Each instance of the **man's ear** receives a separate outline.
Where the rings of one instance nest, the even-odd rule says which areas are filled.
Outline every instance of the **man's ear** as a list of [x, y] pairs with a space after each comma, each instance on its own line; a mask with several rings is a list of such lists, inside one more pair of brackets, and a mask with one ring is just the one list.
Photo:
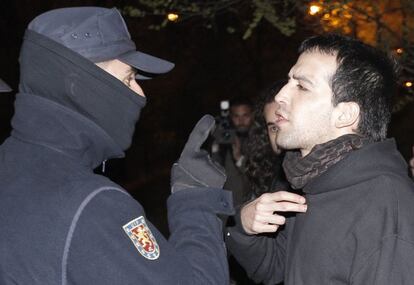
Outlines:
[[350, 127], [353, 129], [357, 129], [358, 124], [360, 115], [360, 109], [359, 105], [355, 102], [340, 102], [335, 108], [335, 127], [340, 128]]

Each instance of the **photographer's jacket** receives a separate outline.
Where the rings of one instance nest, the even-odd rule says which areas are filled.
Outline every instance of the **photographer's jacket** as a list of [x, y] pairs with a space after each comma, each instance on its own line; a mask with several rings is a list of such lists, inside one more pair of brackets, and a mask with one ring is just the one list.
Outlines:
[[326, 172], [310, 181], [304, 188], [308, 208], [307, 212], [288, 219], [286, 227], [273, 235], [248, 235], [244, 233], [239, 221], [236, 227], [229, 229], [230, 234], [227, 243], [230, 250], [254, 280], [269, 284], [275, 284], [283, 280], [285, 285], [343, 284], [366, 285], [406, 285], [413, 284], [414, 274], [414, 186], [407, 174], [407, 165], [397, 150], [393, 139], [382, 142], [369, 144], [361, 149], [351, 152], [341, 161], [334, 165]]
[[145, 104], [145, 99], [135, 94], [121, 82], [74, 52], [43, 36], [31, 31], [27, 31], [21, 53], [21, 78], [20, 91], [16, 99], [11, 135], [0, 148], [0, 284], [226, 284], [228, 278], [225, 251], [222, 240], [221, 225], [215, 213], [228, 213], [231, 209], [231, 201], [226, 193], [220, 189], [202, 189], [183, 191], [172, 195], [168, 202], [171, 237], [167, 241], [147, 219], [141, 205], [119, 186], [104, 177], [94, 174], [93, 169], [109, 158], [122, 157], [126, 148], [130, 145], [135, 125], [141, 109]]

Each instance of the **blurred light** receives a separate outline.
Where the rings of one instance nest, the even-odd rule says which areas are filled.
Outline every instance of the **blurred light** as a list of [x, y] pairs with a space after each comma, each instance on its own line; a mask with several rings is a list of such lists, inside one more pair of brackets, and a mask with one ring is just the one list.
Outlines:
[[402, 49], [404, 48], [397, 48], [396, 51], [397, 54], [402, 54], [404, 50]]
[[329, 13], [325, 13], [323, 16], [324, 19], [329, 19], [330, 18], [330, 14]]
[[347, 11], [346, 10], [343, 14], [346, 19], [351, 19], [352, 18], [352, 14]]
[[352, 30], [351, 27], [347, 26], [345, 26], [342, 28], [344, 33], [347, 34], [351, 34]]
[[338, 18], [333, 19], [330, 23], [331, 25], [335, 27], [340, 25], [341, 22], [340, 21]]
[[179, 17], [178, 14], [173, 13], [169, 13], [167, 16], [168, 20], [173, 22], [177, 21]]
[[322, 8], [318, 5], [314, 4], [310, 6], [309, 9], [308, 13], [311, 15], [314, 15], [320, 12]]
[[331, 10], [331, 12], [332, 16], [336, 16], [343, 12], [341, 8], [335, 8]]
[[404, 84], [405, 86], [409, 88], [412, 87], [413, 83], [410, 81], [406, 81]]

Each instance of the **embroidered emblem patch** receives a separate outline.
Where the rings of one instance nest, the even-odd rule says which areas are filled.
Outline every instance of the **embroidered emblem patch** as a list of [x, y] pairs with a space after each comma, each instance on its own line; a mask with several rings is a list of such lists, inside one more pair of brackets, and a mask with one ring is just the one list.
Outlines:
[[160, 254], [160, 250], [156, 240], [146, 223], [144, 217], [140, 216], [124, 225], [123, 228], [126, 233], [129, 237], [141, 255], [148, 259], [153, 260], [157, 259]]

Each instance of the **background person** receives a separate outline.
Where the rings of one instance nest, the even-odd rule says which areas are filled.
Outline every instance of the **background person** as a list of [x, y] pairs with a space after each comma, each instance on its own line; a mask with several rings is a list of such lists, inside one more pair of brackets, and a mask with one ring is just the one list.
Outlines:
[[250, 192], [249, 187], [249, 183], [245, 175], [246, 151], [246, 144], [248, 139], [249, 131], [253, 122], [253, 104], [251, 100], [245, 97], [239, 97], [234, 98], [230, 102], [229, 115], [231, 125], [235, 131], [234, 136], [232, 136], [230, 144], [222, 144], [217, 141], [213, 142], [212, 149], [212, 156], [217, 161], [225, 168], [227, 179], [224, 188], [233, 192], [233, 201], [235, 206], [239, 205], [246, 201], [247, 197]]
[[246, 175], [250, 183], [252, 197], [258, 197], [264, 193], [290, 189], [285, 177], [282, 167], [284, 153], [282, 149], [276, 145], [277, 130], [276, 121], [276, 103], [274, 98], [285, 82], [283, 81], [278, 81], [264, 92], [258, 99], [255, 108], [255, 119], [250, 131], [249, 138], [247, 144]]
[[[250, 201], [260, 196], [264, 193], [290, 189], [283, 172], [282, 166], [283, 156], [283, 152], [276, 144], [275, 140], [277, 135], [276, 118], [276, 104], [274, 97], [285, 82], [278, 82], [267, 89], [258, 97], [254, 106], [254, 120], [250, 128], [248, 138], [246, 144], [246, 171], [245, 173], [249, 183], [249, 194], [245, 197]], [[256, 284], [247, 277], [246, 273], [243, 269], [232, 256], [229, 257], [230, 273], [234, 284]]]

